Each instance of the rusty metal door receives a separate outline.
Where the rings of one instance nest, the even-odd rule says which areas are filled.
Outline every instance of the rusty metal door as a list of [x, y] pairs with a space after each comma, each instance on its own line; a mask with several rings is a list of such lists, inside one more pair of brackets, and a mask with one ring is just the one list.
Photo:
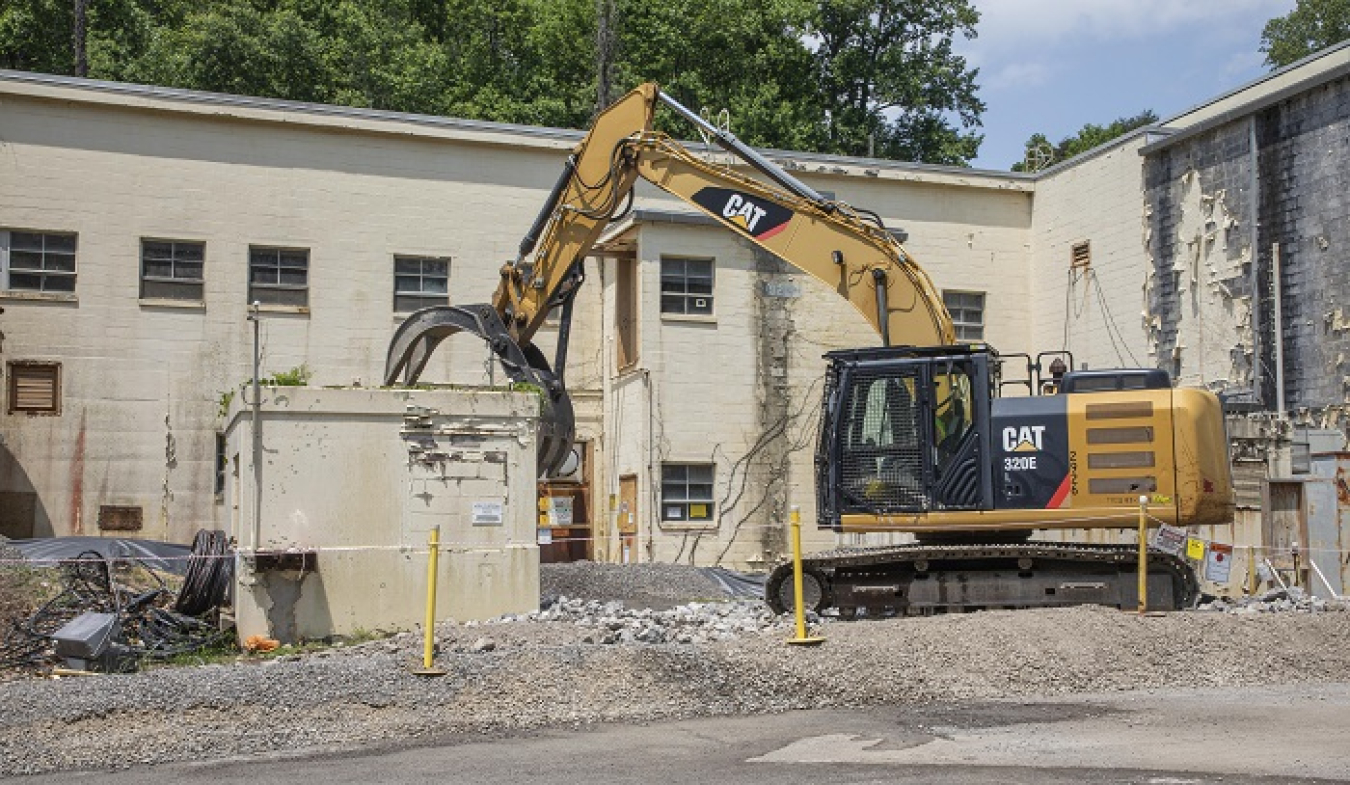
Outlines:
[[620, 495], [617, 521], [620, 543], [620, 562], [624, 564], [637, 561], [638, 554], [637, 549], [638, 511], [637, 505], [638, 493], [638, 475], [622, 475], [620, 479]]

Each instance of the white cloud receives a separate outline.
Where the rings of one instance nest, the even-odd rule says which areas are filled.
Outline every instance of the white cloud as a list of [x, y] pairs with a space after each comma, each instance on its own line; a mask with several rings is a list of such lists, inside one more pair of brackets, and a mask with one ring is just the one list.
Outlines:
[[983, 86], [995, 89], [1035, 87], [1049, 83], [1055, 70], [1050, 64], [1044, 62], [1021, 61], [999, 65], [994, 71], [987, 73], [981, 72], [981, 82]]
[[1232, 27], [1250, 28], [1252, 17], [1267, 19], [1286, 14], [1295, 6], [1293, 0], [1079, 0], [970, 0], [981, 13], [977, 39], [962, 46], [976, 64], [1012, 57], [1014, 52], [1058, 42], [1071, 36], [1101, 41], [1144, 39], [1189, 28], [1199, 32], [1225, 30]]

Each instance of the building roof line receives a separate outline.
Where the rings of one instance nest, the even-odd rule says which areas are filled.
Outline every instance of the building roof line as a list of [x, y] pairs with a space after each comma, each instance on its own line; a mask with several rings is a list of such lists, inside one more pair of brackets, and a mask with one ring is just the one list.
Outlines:
[[1246, 102], [1241, 103], [1227, 110], [1189, 126], [1173, 129], [1163, 125], [1153, 130], [1167, 133], [1165, 137], [1141, 147], [1139, 151], [1140, 155], [1149, 155], [1189, 139], [1263, 110], [1306, 92], [1315, 87], [1350, 75], [1350, 62], [1347, 62]]
[[[584, 132], [575, 130], [297, 101], [92, 79], [61, 75], [0, 69], [0, 82], [89, 92], [129, 99], [138, 99], [218, 108], [285, 113], [340, 120], [403, 124], [445, 131], [500, 135], [574, 145], [584, 137]], [[815, 174], [833, 174], [852, 177], [878, 176], [882, 171], [904, 174], [969, 177], [981, 180], [995, 179], [1030, 184], [1033, 176], [1022, 173], [768, 148], [759, 150], [791, 171]], [[701, 150], [704, 146], [698, 142], [684, 142], [692, 150]]]
[[211, 106], [285, 112], [351, 119], [398, 122], [445, 129], [510, 134], [572, 142], [579, 141], [583, 135], [580, 131], [430, 115], [230, 94], [39, 73], [0, 69], [0, 81], [85, 90], [121, 96], [155, 99]]

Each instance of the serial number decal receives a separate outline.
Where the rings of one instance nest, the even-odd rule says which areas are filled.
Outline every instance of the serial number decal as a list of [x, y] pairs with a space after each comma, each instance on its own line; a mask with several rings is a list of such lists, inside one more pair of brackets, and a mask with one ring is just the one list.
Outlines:
[[1016, 456], [1014, 457], [1005, 457], [1004, 462], [1004, 471], [1033, 471], [1037, 469], [1037, 456]]
[[1076, 451], [1070, 450], [1069, 455], [1068, 466], [1071, 483], [1070, 493], [1075, 496], [1079, 494], [1078, 478], [1078, 464]]

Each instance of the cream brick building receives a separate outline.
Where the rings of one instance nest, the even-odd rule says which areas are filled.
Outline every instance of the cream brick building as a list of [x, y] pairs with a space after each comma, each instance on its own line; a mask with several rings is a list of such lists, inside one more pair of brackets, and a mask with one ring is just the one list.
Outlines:
[[[0, 71], [0, 355], [5, 381], [0, 437], [0, 534], [14, 537], [115, 533], [186, 542], [200, 528], [230, 528], [230, 512], [220, 493], [222, 404], [252, 375], [253, 342], [248, 303], [258, 299], [263, 376], [304, 366], [318, 386], [378, 386], [389, 340], [406, 310], [435, 302], [486, 302], [580, 133], [210, 94]], [[578, 300], [568, 366], [585, 460], [576, 485], [552, 484], [545, 494], [569, 501], [555, 508], [553, 556], [755, 565], [782, 553], [784, 517], [793, 504], [813, 521], [812, 452], [824, 351], [877, 342], [862, 317], [830, 291], [699, 217], [679, 201], [642, 185], [634, 212], [607, 232]], [[1344, 54], [1336, 50], [1035, 176], [773, 151], [770, 157], [818, 190], [871, 210], [910, 235], [907, 244], [954, 306], [964, 333], [1011, 353], [1069, 349], [1079, 366], [1164, 365], [1149, 315], [1152, 209], [1145, 199], [1146, 150], [1163, 132], [1236, 117], [1247, 104], [1302, 84], [1338, 78]], [[439, 349], [422, 381], [482, 385], [505, 380], [479, 341], [462, 337]], [[712, 294], [695, 303], [682, 287], [711, 275]], [[808, 547], [828, 547], [835, 537], [807, 527]]]

